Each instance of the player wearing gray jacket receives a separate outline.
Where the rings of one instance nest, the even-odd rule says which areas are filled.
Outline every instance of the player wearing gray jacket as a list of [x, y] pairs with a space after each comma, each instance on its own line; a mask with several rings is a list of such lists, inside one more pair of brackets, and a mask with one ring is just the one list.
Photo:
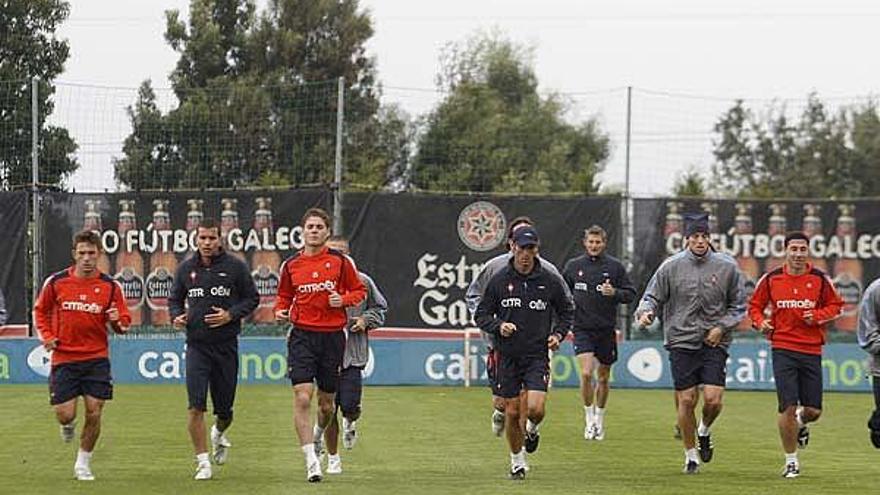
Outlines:
[[[685, 215], [686, 249], [663, 262], [650, 281], [635, 314], [640, 325], [646, 326], [652, 323], [657, 314], [662, 320], [678, 407], [678, 419], [686, 454], [684, 473], [694, 474], [699, 471], [696, 443], [699, 439], [699, 457], [705, 463], [710, 462], [714, 453], [709, 428], [720, 413], [726, 377], [727, 349], [732, 339], [732, 331], [745, 315], [744, 279], [733, 258], [716, 252], [711, 248], [707, 214]], [[703, 401], [702, 418], [697, 429], [695, 411], [699, 398], [698, 385], [703, 385]]]
[[871, 441], [876, 448], [880, 448], [880, 279], [876, 279], [868, 286], [863, 295], [860, 303], [857, 333], [859, 345], [870, 354], [871, 372], [873, 380], [873, 389], [875, 404], [875, 409], [868, 423]]
[[[358, 305], [347, 309], [348, 322], [344, 328], [347, 339], [336, 395], [336, 411], [324, 434], [328, 456], [327, 474], [340, 474], [342, 470], [341, 459], [338, 453], [338, 412], [342, 411], [343, 445], [347, 450], [353, 448], [357, 438], [356, 423], [361, 414], [362, 384], [362, 373], [369, 361], [369, 343], [368, 332], [384, 324], [387, 307], [387, 301], [371, 277], [359, 271], [358, 276], [367, 290], [367, 298]], [[328, 246], [349, 256], [349, 243], [344, 237], [334, 236], [328, 239]], [[316, 425], [315, 438], [321, 438]], [[321, 447], [315, 447], [319, 452]]]

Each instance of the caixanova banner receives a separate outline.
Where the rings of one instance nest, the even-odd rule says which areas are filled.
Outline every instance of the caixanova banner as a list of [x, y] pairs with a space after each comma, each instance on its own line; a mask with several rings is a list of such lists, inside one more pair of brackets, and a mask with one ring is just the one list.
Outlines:
[[[365, 383], [372, 385], [463, 385], [481, 386], [486, 384], [486, 357], [483, 346], [457, 338], [378, 338], [370, 341], [369, 363], [364, 371]], [[184, 383], [186, 367], [186, 347], [183, 339], [112, 339], [111, 358], [114, 380], [118, 383]], [[628, 341], [620, 344], [618, 360], [612, 368], [612, 384], [624, 388], [672, 388], [672, 382], [667, 353], [657, 341]], [[287, 368], [285, 339], [280, 338], [242, 338], [240, 344], [240, 382], [245, 383], [288, 383], [285, 376]], [[0, 383], [46, 383], [50, 358], [36, 339], [0, 339]], [[730, 389], [753, 390], [774, 390], [774, 383], [769, 347], [764, 343], [746, 342], [732, 345], [727, 363], [727, 385]], [[867, 355], [854, 344], [828, 344], [825, 349], [822, 363], [825, 389], [835, 391], [870, 391], [870, 384], [866, 378]], [[554, 356], [551, 363], [551, 374], [554, 386], [578, 387], [578, 365], [568, 341]]]
[[[661, 199], [634, 199], [634, 228], [635, 244], [633, 278], [643, 288], [653, 272], [663, 259], [681, 249], [683, 241], [683, 213], [704, 212], [709, 213], [713, 244], [716, 249], [734, 257], [747, 279], [747, 288], [750, 294], [761, 275], [782, 265], [784, 261], [784, 239], [786, 231], [801, 230], [810, 236], [810, 263], [827, 273], [845, 301], [843, 316], [834, 323], [833, 328], [838, 334], [851, 333], [856, 330], [858, 306], [864, 287], [880, 275], [880, 204], [875, 200], [841, 201], [791, 201], [773, 200], [759, 201], [729, 200], [721, 201]], [[740, 327], [743, 331], [750, 328], [750, 322], [744, 321]]]
[[320, 189], [278, 192], [222, 192], [102, 194], [70, 194], [56, 193], [46, 195], [43, 219], [45, 236], [45, 275], [62, 269], [70, 264], [70, 240], [75, 232], [84, 229], [96, 230], [101, 236], [104, 252], [99, 260], [99, 268], [120, 282], [135, 325], [164, 326], [170, 324], [167, 301], [178, 262], [195, 250], [195, 233], [202, 220], [208, 216], [217, 220], [228, 251], [248, 263], [261, 296], [260, 305], [249, 320], [255, 323], [270, 323], [274, 321], [272, 306], [277, 289], [279, 266], [285, 258], [303, 246], [300, 216], [312, 206], [328, 207], [329, 195]]

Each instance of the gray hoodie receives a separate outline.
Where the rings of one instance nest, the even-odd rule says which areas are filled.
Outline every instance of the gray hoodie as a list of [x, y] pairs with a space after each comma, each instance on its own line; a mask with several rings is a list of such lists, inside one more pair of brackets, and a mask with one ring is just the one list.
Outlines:
[[871, 355], [871, 371], [874, 377], [880, 377], [880, 318], [878, 318], [878, 312], [880, 312], [880, 279], [877, 279], [868, 286], [863, 295], [859, 308], [859, 313], [857, 333], [858, 342], [861, 347]]
[[[372, 279], [363, 272], [359, 272], [359, 276], [367, 291], [367, 298], [357, 306], [346, 308], [348, 322], [344, 330], [347, 337], [346, 347], [343, 359], [342, 367], [347, 368], [351, 366], [366, 366], [369, 358], [368, 331], [378, 327], [384, 324], [387, 307], [387, 301]], [[366, 325], [366, 331], [351, 332], [350, 328], [353, 318], [363, 315]]]
[[745, 302], [744, 279], [734, 259], [728, 255], [710, 250], [702, 257], [696, 255], [688, 248], [665, 260], [657, 270], [649, 282], [635, 314], [636, 318], [651, 310], [662, 320], [665, 337], [665, 348], [670, 349], [697, 350], [702, 347], [705, 334], [714, 327], [720, 327], [724, 333], [719, 346], [728, 348], [732, 339], [732, 331], [745, 315]]

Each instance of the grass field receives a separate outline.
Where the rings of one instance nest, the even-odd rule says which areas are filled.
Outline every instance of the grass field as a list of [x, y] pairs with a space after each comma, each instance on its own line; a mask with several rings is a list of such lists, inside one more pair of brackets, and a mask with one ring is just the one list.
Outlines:
[[292, 427], [290, 389], [282, 386], [240, 386], [236, 406], [236, 422], [228, 434], [233, 444], [228, 465], [216, 468], [214, 481], [194, 482], [192, 456], [185, 428], [185, 390], [183, 386], [119, 385], [105, 412], [104, 429], [91, 465], [98, 481], [87, 483], [71, 480], [76, 445], [62, 444], [43, 386], [0, 386], [3, 414], [0, 442], [0, 494], [26, 493], [157, 494], [381, 493], [458, 494], [483, 493], [603, 493], [676, 494], [698, 490], [713, 494], [792, 493], [872, 493], [876, 488], [878, 452], [869, 444], [865, 422], [874, 403], [868, 394], [826, 394], [825, 415], [814, 428], [809, 448], [801, 453], [802, 476], [791, 481], [780, 478], [782, 460], [775, 420], [775, 394], [758, 392], [727, 392], [724, 411], [713, 430], [716, 447], [715, 459], [697, 476], [681, 475], [683, 456], [680, 442], [672, 438], [673, 415], [671, 390], [614, 390], [606, 420], [607, 435], [603, 442], [585, 442], [582, 437], [583, 415], [575, 389], [555, 389], [550, 393], [540, 448], [529, 460], [533, 470], [524, 482], [506, 481], [508, 458], [505, 440], [492, 437], [489, 426], [489, 396], [485, 388], [374, 387], [365, 389], [365, 408], [356, 449], [342, 452], [344, 473], [316, 485], [306, 484], [303, 460]]

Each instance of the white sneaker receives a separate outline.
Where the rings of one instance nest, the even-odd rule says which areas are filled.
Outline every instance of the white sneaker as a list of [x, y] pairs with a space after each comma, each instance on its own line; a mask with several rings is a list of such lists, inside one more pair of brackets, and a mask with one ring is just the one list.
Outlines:
[[594, 431], [593, 439], [599, 441], [605, 440], [604, 439], [604, 427], [605, 426], [600, 423], [596, 423], [594, 426], [593, 433]]
[[197, 470], [194, 477], [195, 480], [208, 480], [212, 479], [212, 465], [208, 462], [200, 462], [198, 465]]
[[321, 481], [323, 477], [321, 469], [320, 461], [316, 460], [311, 463], [307, 465], [307, 481], [313, 483]]
[[504, 430], [506, 417], [504, 412], [494, 409], [492, 416], [492, 431], [495, 436], [500, 436]]
[[74, 470], [74, 474], [76, 479], [82, 481], [93, 481], [95, 478], [93, 474], [88, 466], [75, 465]]
[[355, 428], [356, 424], [355, 422], [352, 422], [345, 418], [344, 417], [342, 422], [343, 426], [343, 434], [342, 441], [343, 447], [347, 450], [351, 450], [354, 446], [357, 440], [357, 433]]
[[584, 439], [587, 440], [594, 440], [595, 438], [595, 426], [596, 425], [589, 423], [585, 426], [584, 431]]
[[320, 458], [322, 454], [324, 449], [323, 440], [323, 434], [319, 434], [319, 430], [317, 424], [313, 428], [313, 440], [314, 448], [316, 456]]
[[216, 425], [214, 425], [211, 430], [212, 456], [214, 463], [221, 465], [226, 463], [228, 456], [228, 450], [232, 445], [226, 436], [217, 429]]
[[71, 421], [71, 422], [65, 425], [64, 424], [60, 425], [60, 434], [61, 438], [64, 443], [70, 443], [74, 439], [75, 435], [75, 421]]
[[341, 457], [338, 455], [328, 455], [328, 462], [326, 472], [328, 474], [341, 474], [342, 470]]

